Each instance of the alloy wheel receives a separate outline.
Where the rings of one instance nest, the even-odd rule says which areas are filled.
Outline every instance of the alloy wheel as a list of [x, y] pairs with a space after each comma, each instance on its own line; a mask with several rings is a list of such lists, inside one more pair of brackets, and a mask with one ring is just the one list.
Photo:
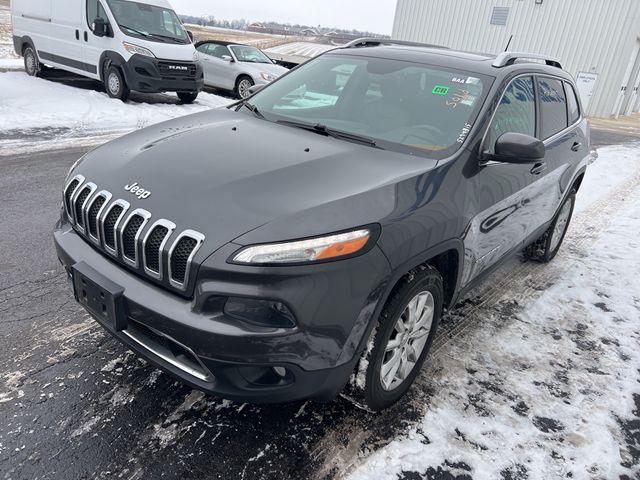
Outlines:
[[120, 80], [117, 75], [118, 74], [112, 73], [111, 73], [108, 78], [108, 87], [112, 95], [116, 95], [119, 93], [120, 89]]
[[426, 345], [433, 322], [435, 310], [434, 296], [428, 291], [422, 291], [412, 298], [396, 321], [387, 344], [380, 372], [380, 379], [384, 390], [391, 391], [401, 385], [414, 369]]
[[250, 89], [252, 85], [251, 81], [247, 79], [244, 79], [239, 82], [238, 87], [238, 92], [241, 98], [247, 98], [250, 94]]
[[552, 232], [552, 236], [550, 242], [550, 251], [555, 251], [559, 244], [562, 238], [567, 227], [571, 211], [572, 203], [571, 201], [567, 201], [563, 206], [560, 212], [556, 221]]

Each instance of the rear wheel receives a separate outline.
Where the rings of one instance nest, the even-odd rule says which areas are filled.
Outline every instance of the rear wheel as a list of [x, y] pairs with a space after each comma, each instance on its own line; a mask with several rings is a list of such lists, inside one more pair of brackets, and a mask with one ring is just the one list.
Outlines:
[[185, 104], [189, 104], [194, 102], [198, 96], [198, 92], [177, 92], [177, 95], [181, 102]]
[[35, 50], [32, 46], [27, 46], [24, 51], [23, 55], [25, 68], [26, 73], [30, 76], [37, 76], [41, 73], [42, 65], [39, 61], [37, 54]]
[[569, 226], [572, 216], [575, 204], [576, 196], [576, 192], [572, 191], [563, 204], [547, 231], [535, 242], [527, 247], [524, 252], [525, 256], [530, 259], [544, 263], [550, 262], [557, 254], [561, 246]]
[[122, 73], [116, 66], [109, 66], [106, 70], [104, 76], [104, 82], [106, 91], [111, 98], [116, 98], [125, 101], [129, 98], [130, 90], [126, 83], [126, 82]]
[[236, 84], [235, 93], [239, 98], [244, 99], [251, 95], [250, 89], [254, 84], [254, 80], [247, 76], [242, 76], [237, 79]]
[[355, 379], [348, 393], [371, 410], [376, 411], [389, 407], [400, 399], [410, 387], [424, 363], [431, 346], [441, 315], [443, 303], [443, 281], [438, 271], [428, 266], [423, 266], [411, 272], [402, 279], [382, 311], [368, 348], [359, 364]]

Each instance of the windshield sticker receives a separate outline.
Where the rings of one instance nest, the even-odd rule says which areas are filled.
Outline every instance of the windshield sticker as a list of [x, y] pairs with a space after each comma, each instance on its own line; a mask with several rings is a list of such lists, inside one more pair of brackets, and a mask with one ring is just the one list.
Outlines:
[[467, 123], [466, 123], [457, 139], [457, 143], [462, 144], [466, 139], [471, 129], [471, 124]]
[[466, 85], [467, 84], [477, 85], [480, 84], [480, 79], [475, 77], [468, 77], [466, 81]]
[[475, 104], [477, 97], [473, 95], [472, 96], [468, 90], [460, 90], [451, 97], [451, 99], [446, 100], [446, 105], [450, 107], [455, 109], [460, 104], [467, 106], [472, 106]]
[[468, 81], [464, 78], [458, 77], [453, 77], [451, 81], [454, 83], [466, 84], [467, 82]]
[[439, 95], [443, 95], [443, 96], [447, 95], [449, 91], [449, 87], [445, 86], [436, 85], [433, 89], [432, 92], [432, 94]]

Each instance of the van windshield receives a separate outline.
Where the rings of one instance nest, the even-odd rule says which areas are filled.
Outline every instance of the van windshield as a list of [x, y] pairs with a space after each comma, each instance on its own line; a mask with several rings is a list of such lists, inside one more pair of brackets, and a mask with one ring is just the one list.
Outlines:
[[157, 42], [186, 44], [190, 43], [190, 39], [181, 22], [173, 10], [153, 5], [125, 0], [106, 0], [118, 24], [125, 34], [131, 36]]
[[249, 109], [266, 120], [317, 132], [350, 141], [357, 141], [381, 148], [439, 159], [445, 158], [458, 150], [469, 134], [493, 81], [491, 77], [477, 73], [418, 63], [380, 58], [327, 54], [305, 64], [260, 91], [250, 99]]

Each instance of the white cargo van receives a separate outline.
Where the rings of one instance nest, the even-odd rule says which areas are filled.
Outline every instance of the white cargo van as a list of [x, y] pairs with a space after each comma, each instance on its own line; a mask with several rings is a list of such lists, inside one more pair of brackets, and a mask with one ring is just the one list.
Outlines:
[[13, 39], [16, 52], [24, 57], [25, 69], [29, 75], [38, 75], [43, 65], [59, 68], [102, 81], [110, 97], [126, 100], [131, 90], [146, 92], [176, 92], [183, 102], [189, 103], [195, 100], [204, 83], [202, 68], [191, 38], [167, 0], [12, 0], [11, 7], [13, 27]]

